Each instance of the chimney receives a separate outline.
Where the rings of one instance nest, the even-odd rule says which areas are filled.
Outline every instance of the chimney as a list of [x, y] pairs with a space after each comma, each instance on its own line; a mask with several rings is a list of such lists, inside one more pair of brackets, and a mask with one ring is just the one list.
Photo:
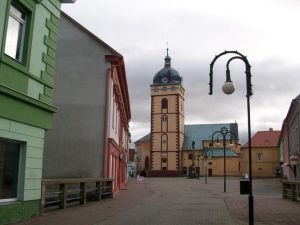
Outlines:
[[269, 128], [269, 131], [273, 131], [273, 128]]

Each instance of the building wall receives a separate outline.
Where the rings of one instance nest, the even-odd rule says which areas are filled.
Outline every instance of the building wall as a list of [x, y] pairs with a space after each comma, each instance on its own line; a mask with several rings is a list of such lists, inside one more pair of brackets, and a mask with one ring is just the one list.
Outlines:
[[19, 169], [18, 178], [19, 176], [17, 202], [0, 203], [0, 225], [4, 224], [13, 223], [30, 217], [39, 214], [44, 142], [45, 131], [52, 128], [53, 113], [56, 112], [56, 108], [53, 104], [53, 81], [56, 57], [56, 37], [58, 30], [60, 15], [60, 6], [61, 2], [58, 0], [44, 0], [40, 2], [32, 0], [15, 0], [14, 3], [27, 11], [26, 24], [23, 53], [21, 62], [9, 56], [5, 52], [5, 48], [8, 25], [9, 11], [12, 0], [2, 0], [0, 3], [0, 103], [0, 140], [8, 140], [16, 143], [20, 143]]
[[[279, 151], [277, 147], [252, 147], [252, 176], [255, 177], [272, 177], [276, 174], [274, 174], [274, 170], [279, 164], [279, 154], [278, 156]], [[249, 166], [248, 148], [242, 148], [242, 163], [243, 167], [242, 174], [248, 173], [249, 174], [248, 170]], [[262, 154], [262, 160], [257, 159], [257, 154]]]
[[43, 178], [81, 178], [100, 177], [102, 172], [103, 152], [105, 131], [106, 87], [107, 71], [111, 64], [105, 59], [105, 55], [112, 53], [105, 46], [101, 45], [95, 40], [64, 16], [62, 16], [60, 25], [61, 29], [58, 36], [57, 66], [55, 80], [55, 90], [54, 101], [58, 108], [58, 112], [54, 117], [54, 129], [46, 134], [44, 169]]
[[[179, 176], [181, 169], [181, 148], [184, 140], [184, 90], [181, 85], [170, 85], [151, 86], [151, 158], [151, 169], [149, 172], [150, 176]], [[167, 98], [168, 104], [167, 110], [162, 108], [162, 100]], [[167, 117], [167, 121], [163, 121], [163, 117]]]
[[298, 101], [294, 103], [293, 110], [289, 111], [289, 116], [287, 120], [288, 146], [289, 163], [290, 165], [291, 161], [290, 158], [294, 157], [298, 158], [297, 162], [298, 161], [295, 165], [291, 165], [290, 170], [290, 179], [293, 180], [300, 181], [300, 167], [299, 163], [300, 153], [300, 107]]
[[139, 174], [142, 170], [146, 170], [147, 173], [148, 171], [145, 167], [145, 160], [147, 156], [149, 159], [149, 166], [150, 164], [150, 142], [146, 141], [141, 142], [137, 143], [135, 148], [136, 150], [136, 174]]
[[[224, 174], [224, 157], [204, 157], [203, 154], [202, 150], [198, 151], [199, 150], [192, 151], [194, 150], [183, 150], [182, 153], [182, 175], [184, 170], [188, 171], [188, 167], [192, 166], [193, 160], [189, 158], [189, 154], [193, 155], [194, 153], [194, 165], [195, 167], [199, 167], [200, 171], [200, 176], [205, 176], [205, 169], [208, 176], [208, 171], [210, 168], [212, 172], [212, 176], [223, 176]], [[228, 157], [227, 155], [226, 160], [226, 175], [231, 176], [240, 176], [241, 174], [241, 168], [240, 157]], [[198, 159], [198, 155], [200, 154], [199, 161]]]

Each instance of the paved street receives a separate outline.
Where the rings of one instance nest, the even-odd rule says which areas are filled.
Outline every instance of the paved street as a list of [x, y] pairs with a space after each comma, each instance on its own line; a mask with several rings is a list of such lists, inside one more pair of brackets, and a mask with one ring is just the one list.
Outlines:
[[[22, 223], [18, 223], [18, 225], [35, 225], [39, 224], [48, 225], [66, 225], [70, 224], [95, 225], [139, 225], [143, 224], [150, 225], [168, 224], [173, 225], [192, 225], [196, 224], [211, 225], [229, 224], [240, 225], [248, 224], [248, 206], [247, 195], [243, 196], [239, 194], [239, 178], [227, 178], [227, 193], [223, 193], [223, 177], [208, 177], [208, 184], [204, 184], [204, 178], [197, 179], [175, 178], [146, 178], [145, 184], [136, 184], [134, 180], [130, 180], [126, 188], [119, 193], [113, 200], [106, 200], [101, 202], [91, 203], [87, 205], [60, 210], [50, 213], [44, 216], [38, 217]], [[259, 179], [253, 181], [255, 212], [255, 224], [260, 225], [296, 225], [300, 224], [300, 203], [293, 202], [288, 200], [283, 200], [281, 196], [281, 185], [278, 179]]]

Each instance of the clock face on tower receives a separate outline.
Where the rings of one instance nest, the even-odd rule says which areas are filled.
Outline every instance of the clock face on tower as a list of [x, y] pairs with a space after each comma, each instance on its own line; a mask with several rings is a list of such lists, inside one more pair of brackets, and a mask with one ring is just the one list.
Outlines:
[[161, 79], [161, 82], [164, 84], [168, 83], [168, 79], [169, 78], [165, 77]]

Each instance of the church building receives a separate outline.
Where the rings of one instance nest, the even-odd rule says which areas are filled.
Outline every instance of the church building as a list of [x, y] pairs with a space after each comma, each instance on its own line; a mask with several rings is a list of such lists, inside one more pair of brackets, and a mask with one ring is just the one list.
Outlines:
[[[204, 165], [204, 142], [210, 140], [213, 133], [218, 130], [225, 127], [229, 131], [234, 132], [236, 136], [235, 144], [238, 145], [238, 127], [237, 123], [207, 124], [201, 124], [185, 125], [184, 100], [185, 102], [185, 90], [182, 83], [183, 79], [177, 71], [171, 67], [171, 58], [168, 53], [167, 48], [167, 55], [164, 60], [164, 67], [156, 73], [150, 86], [151, 90], [151, 132], [135, 142], [137, 157], [137, 173], [144, 170], [148, 176], [173, 177], [187, 175], [188, 167], [194, 166], [198, 176], [205, 172], [200, 171], [200, 167]], [[233, 161], [232, 175], [238, 175], [240, 168], [239, 162], [240, 158], [238, 148], [226, 145], [226, 151], [230, 157], [226, 159]], [[212, 143], [211, 148], [216, 153], [213, 157], [223, 157], [221, 150]], [[193, 152], [190, 162], [186, 156], [189, 152]], [[198, 168], [194, 163], [197, 156], [195, 153], [198, 153]], [[215, 170], [214, 174], [221, 175], [223, 172]], [[199, 159], [202, 159], [200, 166]], [[217, 168], [221, 168], [219, 164]], [[194, 141], [193, 148], [191, 147]]]

